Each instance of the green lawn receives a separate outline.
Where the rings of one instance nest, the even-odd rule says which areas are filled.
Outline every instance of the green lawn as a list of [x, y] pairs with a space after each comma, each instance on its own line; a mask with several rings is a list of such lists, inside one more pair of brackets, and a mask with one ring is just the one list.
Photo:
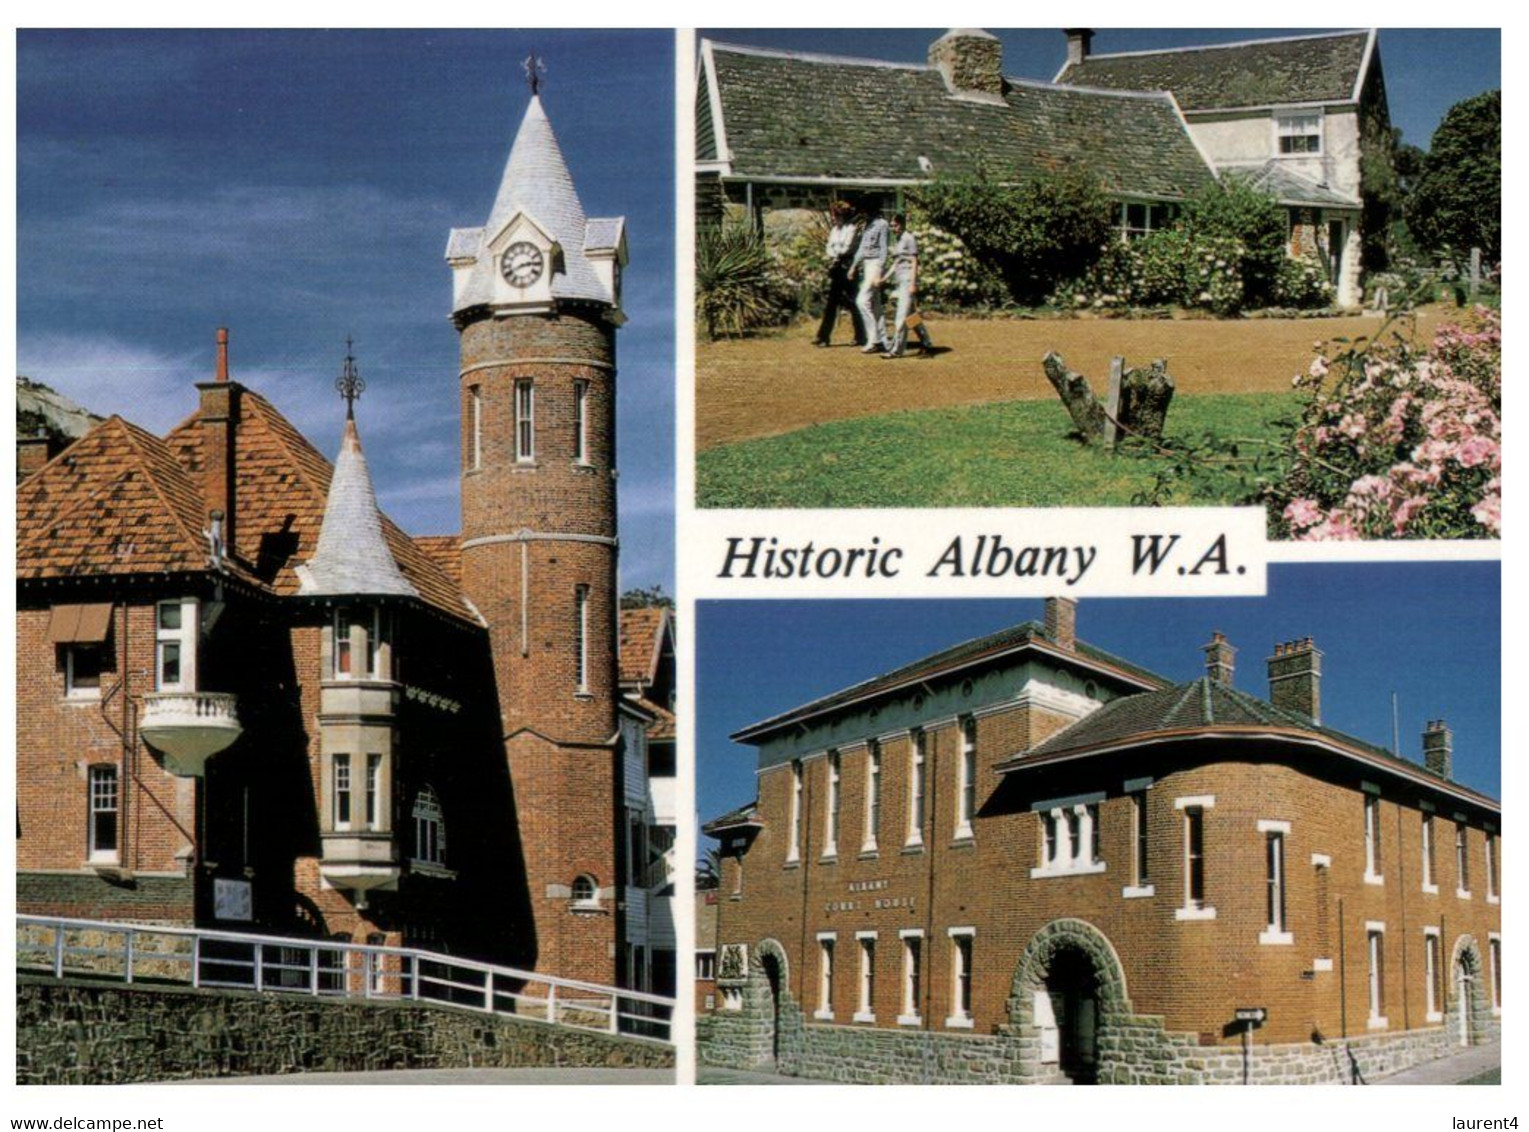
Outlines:
[[[765, 508], [1041, 506], [1129, 506], [1138, 492], [1148, 489], [1165, 461], [1123, 451], [1112, 454], [1083, 445], [1071, 435], [1071, 420], [1058, 400], [1032, 400], [900, 413], [812, 426], [785, 435], [724, 445], [700, 453], [697, 463], [697, 506]], [[1292, 394], [1192, 395], [1172, 402], [1167, 435], [1197, 441], [1206, 431], [1223, 438], [1273, 438], [1275, 420], [1296, 410]], [[1244, 493], [1235, 477], [1211, 472], [1176, 488], [1169, 503], [1231, 503]]]

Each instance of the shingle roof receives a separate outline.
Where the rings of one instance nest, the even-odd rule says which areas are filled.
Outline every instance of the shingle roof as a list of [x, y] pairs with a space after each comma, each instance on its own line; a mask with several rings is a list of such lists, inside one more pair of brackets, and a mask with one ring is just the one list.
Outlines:
[[354, 419], [348, 416], [331, 480], [324, 514], [314, 554], [304, 565], [297, 567], [303, 595], [387, 595], [417, 597], [419, 593], [403, 576], [387, 545], [372, 480]]
[[675, 715], [664, 707], [645, 698], [635, 696], [635, 701], [640, 708], [652, 716], [653, 720], [647, 730], [647, 736], [650, 741], [670, 741], [676, 738], [677, 731], [676, 727], [677, 723]]
[[1311, 102], [1353, 102], [1371, 32], [1360, 30], [1174, 50], [1092, 55], [1079, 64], [1066, 66], [1056, 80], [1061, 83], [1119, 90], [1171, 91], [1185, 112]]
[[1315, 207], [1339, 207], [1358, 208], [1362, 205], [1358, 198], [1345, 195], [1290, 168], [1288, 163], [1274, 158], [1261, 165], [1241, 166], [1233, 165], [1224, 167], [1223, 175], [1243, 178], [1255, 188], [1276, 198], [1280, 204]]
[[1012, 171], [1028, 174], [1071, 164], [1085, 165], [1100, 176], [1108, 190], [1169, 198], [1186, 196], [1213, 177], [1168, 96], [1091, 91], [1009, 78], [1001, 106], [951, 95], [936, 67], [775, 51], [713, 43], [708, 46], [722, 107], [722, 121], [733, 177], [801, 177], [892, 182], [928, 179], [919, 158], [927, 158], [935, 174], [970, 175], [984, 164], [1000, 177]]
[[462, 578], [461, 561], [461, 537], [457, 535], [440, 535], [438, 536], [413, 536], [412, 540], [417, 548], [433, 561], [456, 586], [460, 587]]
[[671, 611], [661, 605], [620, 610], [619, 645], [620, 681], [624, 684], [644, 684], [652, 679], [657, 662], [662, 630]]
[[792, 722], [881, 694], [903, 686], [945, 675], [1022, 647], [1045, 647], [1053, 657], [1070, 657], [1075, 663], [1095, 671], [1107, 671], [1138, 686], [1163, 687], [1168, 681], [1154, 673], [1080, 640], [1069, 650], [1057, 644], [1047, 633], [1042, 622], [1028, 621], [996, 633], [969, 640], [750, 726], [736, 733], [732, 738], [753, 741]]

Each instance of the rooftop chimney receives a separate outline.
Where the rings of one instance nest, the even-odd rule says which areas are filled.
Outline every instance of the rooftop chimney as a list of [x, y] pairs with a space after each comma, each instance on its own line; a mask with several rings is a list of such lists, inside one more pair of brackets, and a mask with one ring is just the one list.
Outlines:
[[1088, 58], [1091, 48], [1091, 42], [1095, 32], [1091, 29], [1063, 29], [1067, 39], [1068, 56], [1067, 60], [1068, 66], [1077, 66]]
[[1428, 770], [1446, 779], [1452, 778], [1452, 733], [1443, 719], [1428, 721], [1422, 735], [1424, 763]]
[[220, 327], [217, 332], [217, 359], [215, 380], [196, 384], [200, 394], [199, 421], [201, 429], [201, 455], [200, 484], [207, 511], [222, 511], [222, 544], [231, 554], [235, 545], [237, 513], [235, 494], [237, 425], [239, 419], [241, 386], [228, 377], [228, 330]]
[[1236, 648], [1231, 645], [1223, 633], [1218, 630], [1213, 632], [1211, 642], [1201, 647], [1205, 654], [1207, 676], [1212, 682], [1226, 686], [1232, 686], [1234, 681]]
[[1002, 46], [999, 40], [989, 32], [979, 29], [951, 29], [928, 48], [928, 61], [931, 66], [938, 68], [950, 93], [982, 96], [989, 101], [1001, 100], [1003, 90], [1002, 67]]
[[41, 468], [60, 450], [55, 444], [45, 428], [39, 427], [33, 436], [24, 437], [17, 435], [17, 482], [33, 474]]
[[1053, 597], [1045, 599], [1044, 610], [1044, 625], [1046, 634], [1056, 645], [1069, 650], [1075, 649], [1076, 639], [1076, 601], [1072, 599]]
[[1316, 723], [1321, 723], [1320, 703], [1321, 661], [1323, 653], [1313, 645], [1312, 637], [1276, 644], [1274, 655], [1268, 659], [1270, 701], [1274, 706], [1304, 715]]

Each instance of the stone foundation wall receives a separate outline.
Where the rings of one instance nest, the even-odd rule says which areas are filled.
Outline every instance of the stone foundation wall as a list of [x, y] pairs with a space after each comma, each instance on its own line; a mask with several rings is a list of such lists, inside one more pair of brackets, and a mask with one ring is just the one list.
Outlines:
[[95, 1084], [323, 1071], [484, 1067], [672, 1067], [673, 1050], [628, 1038], [558, 1029], [514, 1019], [409, 1003], [318, 1002], [298, 997], [81, 983], [21, 976], [18, 981], [16, 1081], [20, 1084]]

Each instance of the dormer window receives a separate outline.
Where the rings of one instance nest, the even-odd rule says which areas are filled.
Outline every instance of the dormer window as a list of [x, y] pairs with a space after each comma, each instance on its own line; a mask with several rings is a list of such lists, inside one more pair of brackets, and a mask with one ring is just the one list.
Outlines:
[[1277, 152], [1280, 156], [1316, 156], [1322, 153], [1322, 137], [1323, 117], [1320, 112], [1276, 115], [1276, 130]]

